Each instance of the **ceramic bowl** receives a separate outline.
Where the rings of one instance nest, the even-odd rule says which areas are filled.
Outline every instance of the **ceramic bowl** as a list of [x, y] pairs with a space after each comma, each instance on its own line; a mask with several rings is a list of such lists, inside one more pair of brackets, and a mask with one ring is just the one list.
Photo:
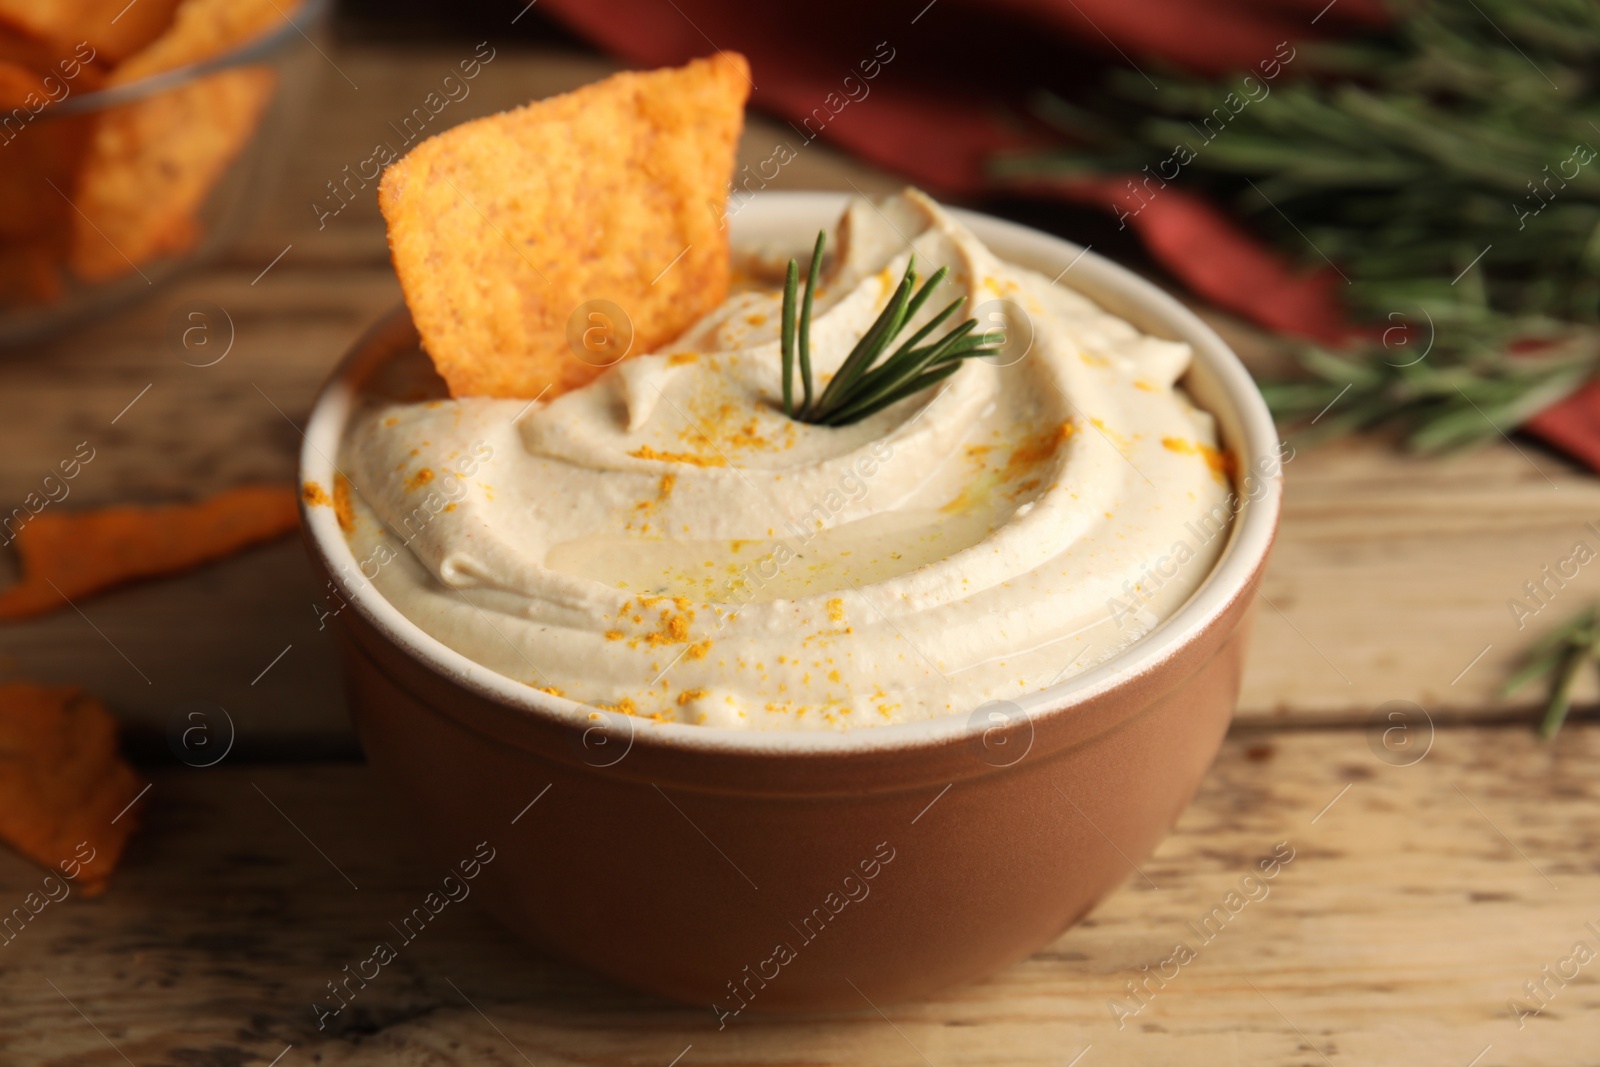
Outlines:
[[[980, 214], [956, 213], [999, 256], [1055, 277], [1151, 334], [1190, 343], [1196, 360], [1184, 383], [1196, 402], [1215, 416], [1225, 445], [1238, 458], [1237, 512], [1226, 547], [1202, 587], [1164, 624], [1097, 666], [1027, 698], [930, 721], [834, 732], [731, 730], [602, 715], [487, 670], [421, 631], [364, 581], [330, 507], [304, 508], [308, 549], [343, 608], [334, 616], [354, 723], [370, 763], [402, 805], [420, 846], [451, 866], [492, 850], [472, 886], [473, 897], [526, 942], [642, 990], [712, 1009], [725, 1027], [747, 1012], [865, 1007], [915, 999], [998, 970], [1051, 942], [1132, 873], [1175, 823], [1214, 758], [1236, 704], [1255, 591], [1277, 527], [1281, 494], [1278, 436], [1252, 378], [1220, 338], [1175, 299], [1121, 267], [1058, 238]], [[416, 334], [402, 309], [361, 339], [319, 394], [300, 461], [302, 481], [332, 485], [342, 433], [364, 387], [397, 358], [416, 358]], [[763, 194], [732, 219], [735, 244], [812, 233], [837, 218], [845, 198], [830, 194]]]

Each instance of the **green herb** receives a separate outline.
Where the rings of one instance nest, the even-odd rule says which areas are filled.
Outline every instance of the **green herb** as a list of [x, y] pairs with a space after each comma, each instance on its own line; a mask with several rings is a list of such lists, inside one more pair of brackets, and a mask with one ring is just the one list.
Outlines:
[[[784, 412], [798, 421], [819, 425], [840, 426], [854, 423], [896, 402], [939, 383], [959, 369], [962, 360], [998, 350], [985, 334], [973, 334], [978, 320], [970, 318], [930, 343], [922, 344], [964, 301], [953, 301], [908, 338], [884, 362], [878, 362], [948, 274], [948, 268], [941, 267], [918, 288], [914, 255], [888, 304], [844, 360], [820, 396], [815, 396], [810, 347], [813, 295], [818, 282], [827, 233], [821, 231], [815, 245], [803, 301], [799, 301], [797, 260], [789, 260], [784, 291], [781, 330]], [[803, 393], [799, 406], [794, 403], [793, 378], [797, 356]]]
[[[1448, 343], [1442, 342], [1425, 355], [1407, 355], [1415, 340], [1405, 347], [1367, 346], [1339, 353], [1310, 345], [1294, 353], [1307, 378], [1261, 382], [1262, 393], [1279, 421], [1298, 426], [1295, 442], [1309, 444], [1348, 433], [1388, 426], [1400, 429], [1414, 452], [1433, 453], [1464, 449], [1490, 442], [1511, 431], [1528, 418], [1571, 393], [1600, 368], [1600, 331], [1567, 328], [1541, 338], [1541, 347], [1523, 354], [1507, 355], [1506, 341], [1488, 328]], [[1531, 322], [1520, 340], [1530, 340], [1534, 326]]]
[[1545, 678], [1549, 685], [1549, 693], [1540, 730], [1541, 736], [1548, 740], [1559, 731], [1567, 716], [1572, 700], [1572, 690], [1584, 665], [1600, 664], [1600, 604], [1585, 609], [1539, 640], [1527, 653], [1523, 667], [1505, 683], [1501, 696], [1510, 696], [1533, 680]]
[[[1113, 71], [1092, 102], [1042, 98], [1037, 112], [1065, 136], [1061, 149], [996, 161], [1000, 173], [1023, 178], [1127, 173], [1135, 179], [1122, 210], [1137, 211], [1168, 184], [1210, 196], [1309, 267], [1341, 273], [1339, 294], [1356, 320], [1384, 329], [1397, 320], [1437, 323], [1438, 341], [1424, 363], [1399, 368], [1414, 357], [1373, 343], [1304, 357], [1310, 381], [1272, 385], [1281, 412], [1314, 416], [1348, 384], [1351, 390], [1318, 425], [1318, 433], [1397, 424], [1424, 450], [1491, 439], [1578, 386], [1600, 358], [1600, 13], [1600, 5], [1577, 0], [1396, 0], [1393, 23], [1381, 32], [1339, 43], [1300, 43], [1249, 70], [1213, 79], [1154, 73], [1159, 90], [1131, 71]], [[1532, 359], [1509, 347], [1526, 336], [1561, 334], [1566, 354]]]

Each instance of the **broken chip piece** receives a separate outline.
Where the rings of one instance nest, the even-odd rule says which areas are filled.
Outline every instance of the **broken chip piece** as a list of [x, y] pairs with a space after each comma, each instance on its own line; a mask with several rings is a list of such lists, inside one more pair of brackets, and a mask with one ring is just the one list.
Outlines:
[[137, 822], [136, 803], [144, 786], [117, 752], [115, 722], [105, 706], [76, 686], [45, 686], [27, 682], [0, 683], [0, 837], [24, 856], [79, 884], [85, 897], [102, 892]]
[[[125, 505], [85, 510], [49, 510], [25, 519], [13, 538], [22, 563], [22, 580], [0, 592], [0, 619], [27, 618], [63, 608], [75, 599], [141, 579], [178, 573], [228, 556], [246, 547], [281, 537], [297, 527], [297, 494], [292, 486], [245, 486], [228, 490], [198, 502], [152, 506]], [[10, 534], [15, 512], [0, 527]]]

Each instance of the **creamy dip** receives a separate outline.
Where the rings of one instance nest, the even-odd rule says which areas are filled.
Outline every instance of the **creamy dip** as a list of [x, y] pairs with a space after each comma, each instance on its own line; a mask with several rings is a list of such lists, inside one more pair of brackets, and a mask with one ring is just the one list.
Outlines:
[[1191, 360], [1188, 346], [1149, 337], [1045, 276], [1001, 261], [929, 198], [912, 190], [881, 203], [852, 202], [828, 244], [835, 253], [819, 287], [811, 345], [821, 387], [889, 299], [914, 249], [920, 275], [947, 264], [951, 274], [928, 310], [965, 296], [956, 320], [980, 310], [1006, 339], [999, 356], [970, 360], [946, 382], [848, 427], [802, 425], [781, 413], [780, 292], [774, 280], [748, 285], [663, 351], [623, 360], [587, 386], [550, 400], [370, 401], [353, 423], [340, 458], [352, 504], [341, 513], [362, 572], [399, 611], [445, 644], [497, 672], [570, 700], [661, 720], [764, 729], [835, 728], [931, 719], [1039, 689], [1099, 663], [1165, 618], [1200, 585], [1222, 547], [1235, 503], [1212, 421], [1176, 385]]

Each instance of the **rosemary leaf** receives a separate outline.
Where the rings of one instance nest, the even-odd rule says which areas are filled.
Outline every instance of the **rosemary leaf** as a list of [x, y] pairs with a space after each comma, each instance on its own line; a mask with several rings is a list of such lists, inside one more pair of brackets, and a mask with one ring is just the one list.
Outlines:
[[[886, 406], [940, 382], [959, 369], [962, 360], [996, 351], [985, 335], [970, 336], [978, 321], [969, 319], [929, 344], [917, 347], [956, 311], [965, 298], [952, 302], [908, 338], [881, 365], [878, 360], [946, 278], [949, 268], [941, 267], [918, 288], [913, 255], [899, 285], [877, 318], [848, 354], [820, 396], [814, 399], [810, 352], [810, 330], [814, 292], [819, 280], [826, 235], [822, 230], [815, 245], [804, 298], [797, 317], [798, 262], [790, 259], [784, 288], [781, 349], [783, 364], [783, 408], [787, 416], [803, 422], [836, 427], [858, 421]], [[793, 368], [797, 356], [803, 382], [803, 398], [798, 409], [793, 404]]]
[[[803, 389], [802, 411], [807, 411], [812, 407], [814, 386], [810, 354], [810, 329], [812, 318], [814, 293], [818, 284], [826, 237], [825, 231], [819, 231], [811, 260], [799, 325], [798, 347]], [[792, 316], [792, 301], [786, 301], [787, 312]], [[785, 325], [785, 337], [789, 336], [790, 326]], [[795, 266], [791, 260], [791, 271]]]
[[901, 365], [891, 368], [887, 364], [878, 371], [863, 378], [848, 405], [841, 407], [835, 414], [844, 421], [852, 421], [857, 411], [864, 410], [885, 395], [897, 394], [899, 389], [916, 378], [922, 373], [948, 361], [947, 354], [976, 324], [976, 320], [968, 320], [940, 341], [925, 348], [908, 351]]
[[1591, 605], [1576, 614], [1539, 639], [1526, 653], [1524, 664], [1501, 688], [1501, 697], [1510, 697], [1531, 682], [1541, 678], [1549, 679], [1548, 694], [1539, 732], [1545, 740], [1552, 739], [1564, 723], [1571, 706], [1573, 689], [1582, 670], [1587, 665], [1600, 664], [1600, 605]]
[[836, 372], [817, 405], [820, 410], [827, 410], [851, 387], [898, 331], [904, 309], [909, 301], [916, 278], [913, 257], [905, 276], [888, 303], [870, 328], [857, 343]]
[[[795, 291], [798, 284], [798, 264], [792, 259], [788, 266], [784, 292], [781, 328], [782, 378], [783, 409], [786, 415], [793, 417], [793, 375], [795, 359], [794, 320]], [[810, 403], [809, 380], [807, 375], [806, 403]], [[809, 310], [809, 289], [807, 295], [807, 309]]]
[[960, 369], [960, 363], [950, 363], [928, 371], [897, 389], [889, 392], [861, 408], [846, 414], [836, 415], [830, 425], [843, 425], [849, 422], [859, 421], [898, 401], [937, 384]]

